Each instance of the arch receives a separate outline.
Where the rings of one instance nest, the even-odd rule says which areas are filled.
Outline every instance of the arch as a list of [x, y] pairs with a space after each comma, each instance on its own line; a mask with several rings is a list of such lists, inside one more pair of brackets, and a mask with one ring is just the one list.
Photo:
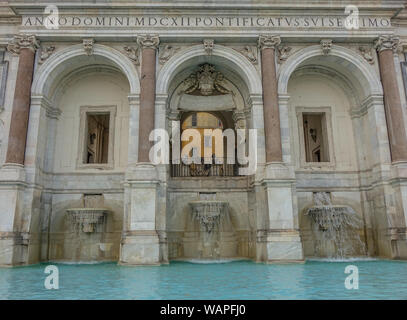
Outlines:
[[291, 75], [291, 79], [298, 76], [305, 76], [312, 75], [320, 77], [332, 82], [339, 87], [348, 94], [348, 97], [352, 107], [356, 107], [362, 103], [357, 94], [356, 89], [349, 84], [345, 76], [339, 74], [331, 68], [324, 66], [311, 64], [302, 67], [298, 67]]
[[306, 64], [316, 57], [322, 57], [330, 63], [330, 67], [350, 80], [361, 96], [361, 100], [370, 95], [383, 95], [382, 87], [380, 80], [373, 67], [368, 64], [364, 59], [364, 58], [347, 48], [339, 46], [333, 45], [329, 55], [322, 55], [321, 48], [319, 45], [314, 45], [301, 50], [289, 57], [279, 71], [278, 80], [278, 85], [279, 95], [287, 95], [288, 83], [292, 74], [297, 68]]
[[[223, 58], [225, 62], [232, 70], [236, 71], [245, 82], [249, 90], [250, 94], [262, 94], [262, 87], [261, 80], [257, 71], [250, 61], [241, 54], [235, 50], [221, 45], [215, 45], [212, 54], [212, 56]], [[193, 64], [193, 59], [201, 56], [205, 57], [207, 55], [204, 49], [203, 45], [195, 45], [179, 51], [179, 52], [169, 59], [160, 71], [157, 80], [157, 94], [167, 94], [171, 82], [178, 73], [185, 67], [187, 67]]]
[[116, 68], [112, 66], [100, 65], [90, 65], [74, 70], [65, 76], [58, 83], [58, 87], [54, 90], [53, 94], [54, 102], [59, 101], [59, 99], [64, 93], [67, 88], [75, 82], [94, 75], [103, 76], [107, 75], [108, 76], [126, 78], [126, 75]]
[[[66, 75], [73, 70], [99, 61], [98, 59], [108, 63], [116, 67], [123, 72], [126, 76], [129, 82], [131, 93], [129, 94], [138, 94], [140, 91], [140, 85], [137, 71], [133, 63], [124, 55], [115, 49], [108, 47], [104, 45], [96, 44], [93, 47], [93, 52], [92, 56], [87, 56], [81, 44], [77, 44], [63, 49], [50, 56], [38, 70], [35, 74], [31, 91], [32, 95], [44, 95], [49, 98], [52, 83]], [[93, 59], [90, 63], [89, 59]]]

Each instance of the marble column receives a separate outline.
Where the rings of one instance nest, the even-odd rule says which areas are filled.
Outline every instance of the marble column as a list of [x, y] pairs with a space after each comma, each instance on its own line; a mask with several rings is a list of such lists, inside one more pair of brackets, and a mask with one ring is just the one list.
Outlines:
[[264, 123], [265, 138], [266, 158], [266, 162], [282, 162], [282, 156], [281, 135], [279, 111], [275, 58], [275, 52], [281, 41], [279, 36], [260, 36], [258, 43], [261, 53], [262, 82], [263, 88], [263, 101]]
[[15, 164], [24, 165], [24, 161], [26, 144], [30, 105], [31, 87], [33, 76], [35, 53], [39, 46], [39, 42], [34, 35], [16, 35], [12, 41], [8, 46], [8, 50], [15, 54], [19, 54], [19, 61], [17, 73], [12, 113], [11, 118], [10, 129], [6, 159], [6, 164]]
[[393, 52], [397, 47], [398, 43], [398, 38], [390, 35], [381, 36], [376, 40], [375, 45], [378, 52], [380, 68], [380, 72], [384, 94], [385, 109], [390, 146], [392, 160], [393, 162], [402, 161], [407, 161], [407, 140], [403, 117], [403, 114], [394, 61]]
[[126, 175], [124, 202], [124, 218], [119, 263], [127, 265], [157, 265], [166, 261], [166, 244], [165, 235], [160, 237], [162, 217], [161, 212], [165, 212], [166, 192], [160, 183], [159, 167], [151, 163], [149, 159], [149, 152], [153, 142], [149, 141], [150, 133], [155, 129], [155, 108], [159, 109], [158, 113], [162, 112], [162, 108], [156, 107], [156, 53], [159, 42], [158, 36], [145, 35], [137, 37], [137, 41], [141, 49], [141, 71], [139, 104], [138, 157], [137, 164], [129, 166]]
[[152, 144], [149, 140], [149, 136], [154, 128], [155, 104], [156, 78], [156, 52], [159, 42], [159, 36], [144, 35], [137, 38], [137, 41], [142, 50], [141, 70], [140, 91], [140, 102], [139, 125], [138, 162], [149, 162], [149, 152]]

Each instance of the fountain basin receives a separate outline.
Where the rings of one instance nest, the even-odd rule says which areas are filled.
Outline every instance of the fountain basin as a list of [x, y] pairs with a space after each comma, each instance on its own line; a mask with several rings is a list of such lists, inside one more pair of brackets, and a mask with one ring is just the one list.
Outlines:
[[110, 212], [108, 209], [102, 208], [72, 208], [66, 210], [67, 215], [68, 213], [68, 218], [76, 230], [84, 231], [82, 232], [87, 233], [92, 233], [97, 231], [97, 227], [103, 225], [106, 219], [107, 214]]
[[360, 223], [359, 219], [355, 211], [351, 207], [342, 205], [324, 205], [320, 206], [314, 206], [308, 209], [305, 214], [311, 217], [314, 221], [318, 223], [322, 231], [325, 231], [330, 228], [338, 229], [346, 225], [352, 225], [353, 228], [357, 228]]

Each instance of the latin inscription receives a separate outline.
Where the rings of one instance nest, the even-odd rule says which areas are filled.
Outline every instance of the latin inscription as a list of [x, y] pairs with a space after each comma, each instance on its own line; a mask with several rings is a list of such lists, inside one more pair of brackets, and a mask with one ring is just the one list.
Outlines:
[[[345, 29], [345, 22], [346, 16], [335, 17], [307, 16], [198, 16], [179, 15], [169, 16], [129, 15], [111, 16], [70, 16], [66, 15], [52, 16], [24, 16], [22, 20], [22, 26], [27, 27], [44, 27], [48, 25], [52, 26], [58, 24], [60, 28], [113, 28], [180, 28], [262, 28], [266, 29], [275, 28], [280, 28], [295, 29], [302, 28], [306, 29], [313, 28], [334, 28]], [[359, 25], [361, 29], [368, 29], [387, 28], [391, 27], [390, 18], [384, 17], [359, 17]]]

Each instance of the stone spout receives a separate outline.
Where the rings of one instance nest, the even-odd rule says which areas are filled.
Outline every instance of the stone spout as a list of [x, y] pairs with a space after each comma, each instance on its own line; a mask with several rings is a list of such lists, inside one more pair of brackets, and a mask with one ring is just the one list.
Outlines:
[[106, 217], [109, 212], [109, 210], [102, 208], [74, 208], [66, 210], [68, 218], [75, 230], [84, 232], [85, 233], [93, 233], [97, 231], [99, 225], [103, 225], [106, 219]]

